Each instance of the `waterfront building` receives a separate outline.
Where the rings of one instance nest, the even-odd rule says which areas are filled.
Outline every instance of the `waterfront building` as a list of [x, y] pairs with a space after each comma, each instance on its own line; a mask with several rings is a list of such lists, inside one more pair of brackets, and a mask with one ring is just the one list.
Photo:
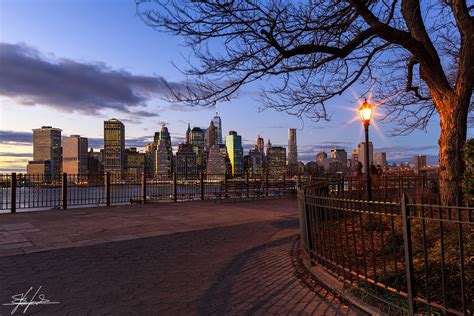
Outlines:
[[257, 149], [263, 153], [264, 151], [264, 139], [259, 135], [257, 138], [257, 143], [256, 141]]
[[374, 162], [375, 166], [379, 166], [382, 168], [387, 168], [388, 166], [386, 157], [386, 153], [384, 152], [375, 152], [374, 155]]
[[297, 145], [296, 133], [296, 129], [292, 128], [291, 127], [288, 131], [288, 164], [289, 166], [298, 164]]
[[222, 181], [226, 176], [228, 172], [228, 162], [227, 151], [225, 146], [216, 144], [211, 147], [209, 151], [208, 159], [207, 164], [207, 180], [218, 180]]
[[32, 174], [39, 174], [51, 180], [59, 180], [61, 172], [61, 156], [62, 152], [61, 143], [61, 134], [62, 130], [58, 128], [54, 128], [50, 126], [44, 126], [38, 129], [33, 129], [33, 161], [28, 162], [27, 173]]
[[190, 143], [194, 146], [195, 146], [199, 149], [199, 153], [202, 153], [200, 152], [204, 151], [204, 134], [201, 128], [197, 127], [195, 127], [191, 130], [190, 135]]
[[258, 145], [255, 145], [255, 147], [249, 150], [248, 160], [249, 168], [249, 175], [254, 177], [255, 176], [261, 176], [264, 172], [264, 155], [263, 148], [262, 146], [262, 150], [260, 150]]
[[209, 151], [212, 146], [218, 144], [218, 132], [217, 128], [212, 121], [211, 121], [209, 126], [206, 131], [206, 150]]
[[104, 168], [102, 163], [101, 158], [100, 152], [94, 152], [93, 148], [90, 148], [90, 150], [88, 154], [88, 169], [89, 179], [93, 178], [92, 177], [92, 176], [99, 177], [97, 176], [102, 176], [104, 172]]
[[166, 179], [171, 178], [172, 173], [173, 169], [173, 155], [171, 142], [171, 138], [168, 130], [166, 126], [163, 126], [160, 133], [159, 142], [156, 152], [156, 156], [155, 175], [156, 177]]
[[232, 168], [232, 177], [239, 177], [243, 175], [244, 169], [243, 152], [242, 141], [242, 137], [234, 131], [230, 131], [226, 138], [226, 143], [227, 151], [230, 161]]
[[125, 173], [127, 178], [131, 180], [138, 180], [141, 178], [141, 174], [144, 172], [145, 162], [145, 154], [138, 152], [136, 148], [133, 147], [125, 150], [126, 160], [126, 171]]
[[351, 171], [357, 171], [357, 167], [359, 159], [358, 158], [358, 149], [354, 148], [352, 151], [351, 160]]
[[124, 124], [120, 121], [114, 118], [104, 122], [104, 170], [106, 173], [110, 173], [113, 178], [117, 179], [121, 179], [123, 175], [126, 161], [125, 154], [125, 129]]
[[191, 132], [190, 123], [188, 123], [188, 127], [185, 135], [185, 143], [187, 144], [191, 144]]
[[347, 153], [345, 149], [335, 148], [334, 147], [331, 151], [331, 158], [337, 162], [337, 166], [333, 162], [333, 166], [334, 165], [332, 170], [337, 170], [334, 172], [344, 172], [346, 168], [345, 168], [347, 164]]
[[193, 149], [193, 145], [191, 144], [182, 143], [178, 146], [178, 150], [176, 154], [176, 162], [175, 167], [176, 177], [179, 179], [197, 179], [197, 159], [196, 154]]
[[[414, 157], [414, 172], [417, 174], [421, 172], [419, 171], [425, 170], [427, 166], [427, 156], [425, 155], [418, 155]], [[407, 163], [408, 167], [410, 166]]]
[[266, 163], [267, 165], [267, 171], [270, 178], [279, 179], [286, 171], [286, 148], [279, 146], [272, 146], [267, 149]]
[[63, 156], [62, 160], [63, 172], [68, 174], [75, 175], [87, 175], [88, 171], [88, 160], [89, 156], [88, 149], [88, 139], [77, 135], [72, 135], [63, 139]]
[[[361, 162], [362, 166], [362, 173], [365, 173], [367, 169], [366, 170], [365, 161], [365, 143], [363, 142], [358, 144], [358, 161]], [[369, 164], [368, 169], [370, 172], [370, 166], [373, 162], [373, 146], [372, 142], [369, 142]]]
[[216, 114], [213, 118], [212, 121], [217, 130], [217, 143], [219, 144], [223, 144], [222, 129], [222, 122], [220, 116], [219, 117], [217, 111]]

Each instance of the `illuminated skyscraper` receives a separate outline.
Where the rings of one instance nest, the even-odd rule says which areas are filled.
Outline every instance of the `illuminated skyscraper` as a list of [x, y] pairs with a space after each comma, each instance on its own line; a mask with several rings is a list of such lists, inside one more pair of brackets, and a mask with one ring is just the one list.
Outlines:
[[177, 151], [176, 156], [176, 162], [175, 169], [176, 175], [178, 179], [197, 179], [197, 165], [196, 154], [193, 150], [193, 145], [189, 144], [180, 144]]
[[292, 128], [291, 127], [288, 131], [288, 165], [296, 165], [298, 162], [297, 148], [296, 129]]
[[160, 133], [159, 142], [158, 147], [156, 151], [156, 160], [155, 175], [159, 178], [164, 178], [166, 179], [171, 177], [173, 169], [173, 156], [171, 140], [169, 132], [166, 126], [163, 126]]
[[264, 150], [264, 139], [259, 135], [257, 139], [256, 145], [258, 150], [263, 152]]
[[63, 139], [63, 156], [62, 160], [63, 168], [63, 172], [66, 173], [76, 175], [86, 175], [88, 172], [88, 159], [89, 155], [88, 150], [88, 139], [77, 135], [72, 135]]
[[228, 155], [231, 163], [232, 169], [232, 176], [237, 177], [242, 176], [243, 174], [244, 163], [243, 160], [243, 153], [242, 140], [241, 136], [234, 131], [230, 131], [226, 138], [226, 146]]
[[286, 171], [286, 149], [283, 147], [277, 146], [273, 146], [269, 148], [268, 147], [266, 161], [267, 166], [268, 174], [270, 178], [278, 179], [283, 176]]
[[122, 178], [125, 166], [125, 128], [123, 123], [114, 118], [104, 122], [104, 172], [110, 172], [114, 178]]
[[30, 161], [27, 167], [27, 173], [41, 174], [43, 175], [48, 179], [59, 179], [61, 171], [61, 129], [53, 128], [50, 126], [44, 126], [38, 129], [33, 129], [33, 161]]
[[212, 121], [214, 125], [217, 129], [217, 143], [219, 144], [223, 144], [222, 131], [222, 122], [220, 116], [219, 117], [217, 111], [216, 114], [213, 118]]
[[191, 130], [190, 137], [190, 143], [198, 148], [199, 148], [199, 153], [201, 153], [204, 149], [204, 133], [203, 133], [201, 128], [197, 127], [195, 127]]

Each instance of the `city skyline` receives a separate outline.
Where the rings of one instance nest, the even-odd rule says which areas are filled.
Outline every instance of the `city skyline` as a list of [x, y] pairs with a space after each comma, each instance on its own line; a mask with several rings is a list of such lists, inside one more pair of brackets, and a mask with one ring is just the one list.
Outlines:
[[[90, 139], [91, 147], [99, 148], [103, 137], [101, 122], [111, 117], [117, 117], [127, 125], [127, 138], [130, 146], [143, 148], [163, 122], [170, 126], [175, 149], [180, 142], [189, 121], [191, 125], [206, 128], [216, 108], [205, 108], [187, 107], [181, 104], [171, 104], [163, 101], [163, 79], [173, 84], [185, 80], [170, 62], [182, 64], [178, 53], [186, 53], [177, 38], [152, 30], [133, 14], [135, 10], [133, 2], [118, 1], [109, 16], [101, 17], [90, 14], [107, 8], [107, 3], [95, 3], [85, 7], [77, 3], [67, 4], [46, 2], [39, 8], [34, 8], [26, 3], [16, 3], [5, 1], [2, 6], [0, 58], [11, 66], [1, 72], [0, 77], [11, 78], [28, 61], [32, 66], [32, 80], [45, 81], [40, 93], [20, 89], [22, 82], [8, 82], [9, 89], [0, 89], [0, 170], [4, 172], [24, 170], [25, 162], [31, 159], [32, 129], [45, 125], [57, 126], [63, 129], [63, 135], [79, 134]], [[248, 86], [239, 98], [217, 105], [217, 110], [224, 121], [222, 135], [227, 135], [228, 131], [235, 130], [239, 132], [246, 150], [252, 146], [260, 133], [266, 141], [269, 137], [275, 145], [286, 146], [288, 128], [298, 128], [298, 154], [301, 161], [314, 160], [315, 153], [322, 149], [330, 150], [334, 147], [345, 148], [349, 153], [362, 139], [362, 126], [358, 120], [354, 121], [357, 96], [363, 91], [350, 90], [328, 103], [332, 121], [316, 123], [272, 110], [259, 111], [259, 105], [255, 98], [258, 93], [258, 86]], [[377, 150], [385, 151], [390, 162], [411, 161], [413, 156], [419, 154], [427, 155], [432, 163], [437, 158], [439, 127], [434, 123], [430, 123], [430, 132], [416, 131], [408, 137], [388, 137], [393, 126], [388, 122], [382, 123], [376, 118], [377, 130], [373, 129], [371, 135]], [[91, 81], [75, 75], [64, 81], [65, 89], [55, 89], [39, 70], [43, 67], [54, 68], [66, 76], [71, 74], [73, 67], [91, 72], [97, 80]], [[37, 17], [47, 14], [51, 17], [51, 25], [63, 24], [61, 28], [46, 28]], [[106, 94], [93, 94], [92, 86], [111, 93], [113, 98], [104, 103], [99, 100]], [[90, 41], [87, 34], [94, 31], [103, 41]], [[81, 98], [74, 98], [62, 92], [71, 89]], [[115, 88], [103, 84], [108, 79], [118, 83]], [[126, 91], [126, 98], [117, 97], [116, 90]], [[86, 16], [91, 22], [83, 29], [82, 21]], [[120, 26], [114, 26], [113, 19], [124, 21]], [[26, 18], [19, 20], [14, 18], [20, 12]], [[119, 38], [111, 35], [120, 32], [124, 35]], [[124, 40], [131, 44], [122, 50]], [[13, 120], [14, 117], [22, 117], [22, 120]], [[75, 88], [83, 86], [90, 90]]]

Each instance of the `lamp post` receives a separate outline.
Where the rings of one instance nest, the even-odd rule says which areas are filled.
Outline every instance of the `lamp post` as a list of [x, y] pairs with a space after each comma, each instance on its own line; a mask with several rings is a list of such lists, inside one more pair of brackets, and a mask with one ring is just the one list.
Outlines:
[[369, 152], [370, 154], [369, 145], [369, 128], [370, 122], [373, 112], [373, 106], [369, 102], [365, 101], [359, 109], [359, 111], [363, 124], [365, 132], [365, 160], [366, 182], [367, 200], [370, 201], [372, 200], [371, 179], [370, 169]]

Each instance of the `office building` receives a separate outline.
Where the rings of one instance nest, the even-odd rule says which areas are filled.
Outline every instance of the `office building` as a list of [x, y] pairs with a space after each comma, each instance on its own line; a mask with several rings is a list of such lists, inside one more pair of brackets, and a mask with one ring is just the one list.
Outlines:
[[336, 173], [340, 172], [344, 172], [346, 170], [347, 160], [347, 153], [345, 149], [333, 148], [331, 151], [331, 159], [338, 163], [331, 162], [332, 168], [331, 166], [330, 171], [335, 171]]
[[264, 139], [259, 135], [257, 139], [256, 146], [257, 144], [257, 149], [263, 153], [264, 151]]
[[191, 132], [190, 123], [188, 123], [188, 127], [185, 135], [185, 143], [187, 144], [191, 144]]
[[166, 179], [171, 178], [173, 169], [173, 155], [171, 142], [171, 138], [168, 130], [166, 126], [163, 126], [160, 133], [159, 141], [158, 146], [156, 151], [156, 155], [155, 176], [159, 178]]
[[286, 150], [284, 147], [276, 146], [268, 147], [266, 159], [267, 171], [270, 178], [277, 179], [281, 178], [286, 171]]
[[138, 152], [137, 148], [133, 148], [133, 147], [125, 150], [126, 159], [126, 163], [125, 174], [128, 179], [135, 180], [140, 180], [141, 176], [144, 171], [145, 163], [145, 154]]
[[[359, 143], [358, 148], [358, 161], [361, 162], [362, 166], [362, 173], [365, 173], [367, 169], [366, 170], [365, 161], [365, 143]], [[370, 166], [373, 162], [373, 146], [372, 142], [369, 142], [369, 164], [368, 169], [370, 172]]]
[[209, 126], [206, 131], [206, 150], [209, 151], [212, 146], [218, 144], [218, 133], [217, 128], [211, 120], [210, 125], [210, 126]]
[[220, 116], [219, 117], [217, 111], [216, 114], [213, 118], [212, 120], [213, 124], [217, 129], [217, 143], [219, 144], [223, 144], [222, 129], [222, 122]]
[[197, 127], [195, 127], [191, 130], [190, 135], [190, 143], [194, 146], [195, 146], [199, 149], [199, 153], [201, 153], [204, 149], [205, 142], [204, 141], [204, 134], [201, 128]]
[[[228, 172], [228, 161], [226, 146], [222, 145], [214, 145], [210, 148], [209, 152], [207, 164], [207, 180], [218, 180], [222, 181], [226, 176]], [[230, 173], [233, 171], [230, 169]]]
[[234, 131], [230, 131], [226, 138], [226, 143], [227, 151], [230, 161], [232, 168], [232, 177], [239, 177], [243, 175], [244, 168], [243, 155], [242, 139], [240, 135], [239, 135]]
[[93, 148], [90, 148], [90, 150], [88, 153], [88, 169], [89, 179], [94, 178], [98, 179], [99, 178], [104, 174], [104, 169], [101, 158], [100, 152], [94, 152]]
[[264, 156], [263, 147], [262, 145], [262, 150], [260, 150], [258, 145], [255, 145], [255, 147], [249, 150], [248, 161], [248, 171], [250, 176], [254, 177], [258, 176], [262, 176], [264, 173]]
[[63, 172], [68, 174], [75, 175], [87, 175], [88, 171], [88, 160], [89, 156], [88, 149], [88, 139], [77, 135], [72, 135], [69, 137], [64, 138], [63, 143], [63, 159], [62, 157]]
[[175, 167], [176, 177], [179, 179], [183, 179], [187, 180], [192, 179], [197, 179], [198, 175], [197, 170], [197, 163], [196, 154], [193, 150], [193, 145], [184, 143], [179, 145], [178, 150], [176, 154], [176, 162]]
[[291, 127], [288, 131], [288, 165], [296, 165], [298, 162], [297, 148], [296, 129], [292, 128]]
[[104, 170], [106, 173], [110, 173], [113, 178], [120, 179], [122, 178], [124, 172], [126, 160], [125, 153], [125, 128], [123, 123], [114, 118], [104, 122]]
[[38, 129], [33, 129], [33, 161], [30, 161], [27, 167], [27, 172], [30, 174], [36, 174], [41, 175], [50, 180], [59, 180], [61, 172], [61, 156], [62, 152], [61, 143], [61, 129], [50, 127], [52, 126], [44, 126]]
[[414, 170], [417, 175], [420, 171], [421, 171], [426, 169], [427, 165], [427, 159], [426, 155], [418, 155], [414, 157]]
[[386, 157], [386, 153], [384, 152], [375, 152], [374, 155], [374, 162], [375, 166], [379, 166], [382, 168], [387, 168], [388, 166]]

